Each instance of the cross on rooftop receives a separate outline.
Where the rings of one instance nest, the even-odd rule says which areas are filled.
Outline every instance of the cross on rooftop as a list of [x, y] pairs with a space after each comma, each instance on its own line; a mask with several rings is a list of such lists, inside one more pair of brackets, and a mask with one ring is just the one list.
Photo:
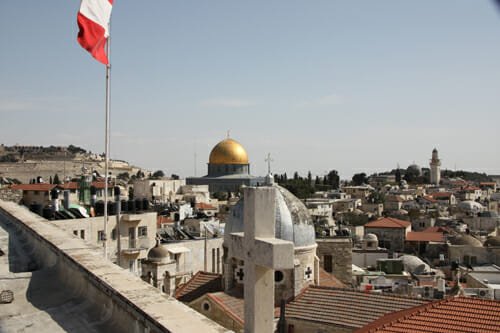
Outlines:
[[236, 275], [241, 282], [244, 278], [244, 272], [242, 268], [241, 268], [237, 271]]
[[310, 279], [313, 272], [310, 267], [307, 267], [307, 271], [306, 269], [305, 274], [308, 280]]
[[271, 174], [271, 162], [275, 161], [271, 158], [271, 154], [269, 153], [268, 152], [267, 159], [266, 157], [265, 162], [269, 163], [268, 164], [268, 174]]
[[244, 201], [244, 233], [230, 233], [229, 251], [231, 256], [244, 260], [244, 295], [245, 307], [244, 311], [245, 333], [272, 333], [274, 316], [274, 270], [281, 269], [292, 269], [294, 265], [294, 246], [292, 242], [275, 238], [275, 187], [244, 187], [243, 191]]

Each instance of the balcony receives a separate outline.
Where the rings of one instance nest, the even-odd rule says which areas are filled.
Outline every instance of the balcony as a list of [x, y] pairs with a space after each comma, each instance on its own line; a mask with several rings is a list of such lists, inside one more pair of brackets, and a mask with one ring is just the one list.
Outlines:
[[137, 214], [123, 214], [121, 220], [123, 222], [133, 224], [138, 224], [142, 220], [141, 215]]
[[121, 254], [132, 255], [137, 255], [142, 251], [148, 250], [149, 248], [149, 240], [147, 239], [129, 239], [128, 244], [125, 241], [124, 245], [128, 245], [128, 248], [122, 248], [121, 252], [123, 253]]

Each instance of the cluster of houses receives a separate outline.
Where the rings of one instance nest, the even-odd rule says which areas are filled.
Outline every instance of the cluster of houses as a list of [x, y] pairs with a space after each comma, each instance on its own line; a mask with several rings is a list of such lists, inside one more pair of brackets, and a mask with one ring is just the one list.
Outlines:
[[[277, 189], [280, 213], [275, 217], [281, 233], [290, 222], [294, 229], [294, 269], [275, 271], [275, 286], [286, 303], [281, 312], [276, 308], [276, 326], [285, 325], [288, 332], [375, 332], [413, 316], [420, 316], [423, 323], [430, 318], [432, 309], [451, 307], [478, 321], [481, 332], [483, 318], [470, 307], [500, 312], [500, 243], [498, 205], [500, 198], [496, 182], [475, 183], [461, 179], [440, 179], [438, 184], [410, 184], [385, 175], [375, 175], [369, 178], [370, 184], [342, 187], [338, 190], [317, 193], [302, 202], [280, 186], [271, 184]], [[209, 191], [209, 185], [187, 185], [184, 179], [137, 179], [129, 184], [112, 179], [107, 192], [109, 217], [107, 227], [103, 224], [102, 211], [105, 187], [103, 180], [82, 177], [81, 180], [59, 184], [8, 184], [9, 191], [18, 191], [23, 204], [74, 236], [99, 245], [108, 244], [109, 258], [164, 293], [175, 298], [231, 330], [239, 331], [244, 329], [243, 279], [245, 266], [242, 260], [228, 258], [229, 234], [243, 225], [240, 198], [230, 196], [225, 200], [214, 199]], [[393, 314], [398, 311], [407, 313], [399, 317]]]

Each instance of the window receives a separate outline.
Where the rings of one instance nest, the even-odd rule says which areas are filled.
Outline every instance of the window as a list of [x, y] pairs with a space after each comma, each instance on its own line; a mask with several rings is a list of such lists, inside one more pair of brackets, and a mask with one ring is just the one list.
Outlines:
[[216, 249], [212, 249], [212, 272], [215, 273], [216, 255]]
[[97, 234], [97, 239], [98, 243], [100, 241], [104, 241], [105, 239], [104, 231], [103, 230], [99, 230]]
[[275, 274], [274, 279], [276, 283], [279, 283], [283, 281], [284, 277], [284, 275], [282, 271], [277, 270], [276, 272], [275, 270]]
[[78, 230], [73, 230], [73, 234], [76, 236], [78, 236]]
[[113, 230], [112, 228], [111, 236], [112, 240], [116, 240], [117, 236], [116, 229], [115, 227]]
[[204, 311], [210, 311], [210, 303], [206, 301], [204, 303], [203, 301], [202, 307]]
[[143, 227], [138, 227], [138, 236], [141, 237], [147, 237], [147, 227], [145, 226], [141, 226]]
[[330, 273], [334, 270], [333, 269], [332, 263], [333, 259], [332, 255], [324, 255], [324, 260], [323, 258], [324, 263], [323, 263], [325, 271]]
[[85, 230], [80, 230], [80, 237], [81, 239], [85, 239]]

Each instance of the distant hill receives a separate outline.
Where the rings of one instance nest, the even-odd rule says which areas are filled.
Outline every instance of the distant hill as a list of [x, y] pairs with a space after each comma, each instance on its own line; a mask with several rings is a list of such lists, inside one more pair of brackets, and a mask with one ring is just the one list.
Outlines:
[[[46, 182], [57, 174], [60, 179], [77, 177], [85, 172], [92, 171], [96, 171], [101, 174], [104, 174], [104, 156], [99, 154], [95, 154], [82, 148], [73, 145], [65, 146], [11, 146], [0, 145], [0, 177], [4, 177], [18, 180], [24, 183], [27, 183], [34, 178], [41, 176]], [[135, 174], [140, 170], [146, 174], [148, 171], [132, 165], [125, 161], [115, 160], [110, 160], [109, 170], [112, 174], [117, 175], [122, 173]]]
[[67, 146], [50, 146], [46, 147], [42, 146], [22, 146], [18, 145], [12, 146], [4, 146], [3, 143], [0, 147], [0, 162], [18, 162], [28, 160], [65, 160], [79, 158], [97, 160], [99, 159], [99, 155], [93, 154], [80, 147], [72, 145]]

